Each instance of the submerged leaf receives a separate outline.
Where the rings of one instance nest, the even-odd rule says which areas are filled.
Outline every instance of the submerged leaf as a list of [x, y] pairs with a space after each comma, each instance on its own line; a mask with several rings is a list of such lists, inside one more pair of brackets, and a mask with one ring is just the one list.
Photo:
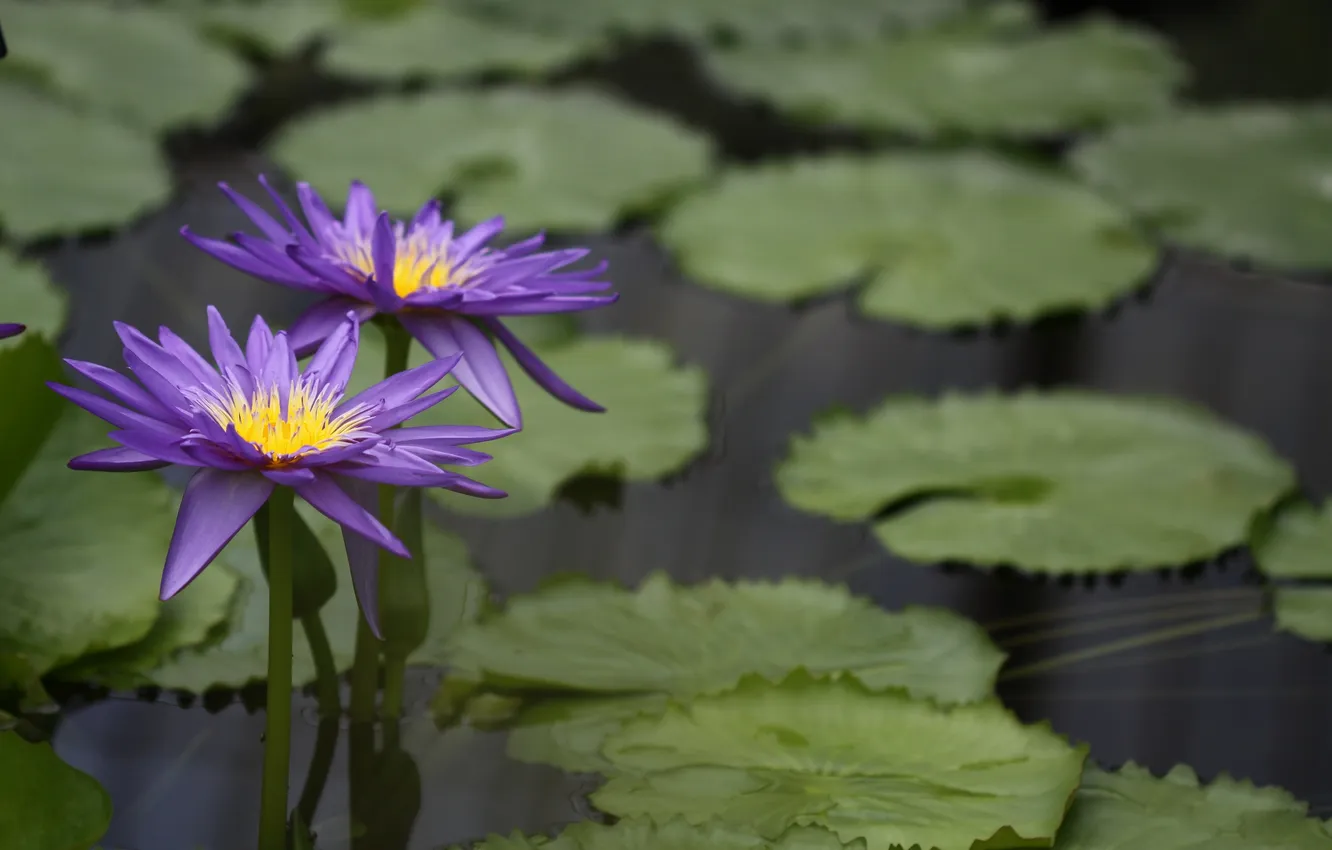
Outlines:
[[30, 743], [13, 731], [0, 731], [0, 828], [0, 846], [10, 850], [87, 850], [101, 838], [110, 826], [112, 806], [109, 796], [95, 779], [63, 762], [48, 743]]
[[1169, 240], [1216, 253], [1294, 268], [1332, 268], [1332, 108], [1325, 106], [1291, 107], [1255, 105], [1181, 111], [1147, 124], [1124, 126], [1078, 149], [1072, 160], [1081, 175], [1157, 225]]
[[1279, 847], [1283, 850], [1332, 850], [1332, 837], [1318, 820], [1308, 816], [1308, 806], [1279, 788], [1258, 786], [1222, 775], [1209, 785], [1200, 785], [1197, 775], [1190, 768], [1180, 765], [1160, 779], [1131, 762], [1113, 773], [1089, 767], [1055, 846], [1056, 850], [1139, 850], [1148, 846], [1155, 850], [1250, 850]]
[[1310, 640], [1322, 642], [1332, 642], [1332, 587], [1279, 587], [1274, 590], [1273, 605], [1277, 629], [1295, 634]]
[[774, 839], [796, 825], [817, 825], [832, 830], [844, 843], [863, 837], [869, 850], [916, 846], [952, 850], [966, 850], [996, 837], [1007, 842], [993, 846], [1045, 846], [1052, 840], [1080, 778], [1085, 755], [1044, 726], [1024, 726], [993, 700], [947, 709], [898, 694], [871, 694], [849, 681], [771, 687], [752, 683], [733, 692], [699, 699], [657, 717], [634, 720], [608, 738], [602, 752], [617, 772], [590, 798], [598, 808], [618, 817], [648, 817], [660, 823], [678, 815], [697, 825], [712, 819]]
[[510, 227], [519, 230], [547, 227], [570, 231], [593, 231], [606, 228], [623, 216], [650, 208], [704, 176], [710, 163], [708, 140], [658, 115], [589, 91], [552, 93], [509, 91], [431, 93], [353, 103], [313, 114], [290, 125], [275, 143], [273, 154], [289, 171], [333, 198], [343, 197], [351, 180], [360, 179], [373, 189], [380, 207], [408, 215], [437, 191], [457, 195], [456, 215], [473, 223], [503, 212]]
[[842, 521], [870, 520], [887, 508], [889, 514], [875, 521], [875, 532], [888, 549], [917, 562], [961, 561], [981, 566], [1012, 565], [1039, 572], [1085, 573], [1182, 565], [1212, 556], [1245, 542], [1251, 521], [1293, 486], [1294, 472], [1259, 439], [1222, 422], [1202, 410], [1178, 402], [1067, 391], [1045, 393], [948, 395], [936, 400], [907, 397], [891, 399], [864, 417], [834, 419], [816, 427], [812, 436], [795, 438], [791, 456], [777, 469], [778, 488], [794, 506]]
[[1184, 81], [1184, 68], [1160, 37], [1098, 18], [1078, 25], [1020, 34], [1017, 38], [999, 38], [984, 29], [942, 30], [887, 42], [868, 42], [851, 47], [838, 45], [794, 51], [777, 46], [753, 49], [720, 49], [710, 54], [707, 61], [715, 77], [741, 92], [765, 98], [805, 119], [928, 135], [956, 131], [978, 134], [1046, 135], [1159, 114], [1170, 105], [1174, 89]]
[[980, 324], [1002, 319], [1025, 321], [1060, 310], [1101, 308], [1145, 282], [1155, 263], [1155, 250], [1135, 234], [1126, 215], [1091, 192], [1068, 180], [986, 154], [909, 153], [860, 158], [820, 158], [731, 171], [711, 190], [683, 201], [662, 227], [661, 236], [678, 257], [685, 272], [704, 285], [766, 301], [793, 301], [867, 280], [859, 302], [866, 314], [931, 328]]

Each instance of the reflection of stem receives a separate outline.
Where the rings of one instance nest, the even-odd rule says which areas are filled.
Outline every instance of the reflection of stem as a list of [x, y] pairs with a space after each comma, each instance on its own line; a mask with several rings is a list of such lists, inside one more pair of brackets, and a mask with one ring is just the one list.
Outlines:
[[296, 810], [305, 824], [313, 823], [313, 819], [330, 773], [340, 731], [339, 720], [336, 715], [331, 717], [323, 717], [318, 726], [314, 750], [303, 789]]
[[316, 612], [302, 618], [301, 623], [310, 648], [316, 671], [316, 693], [320, 719], [338, 718], [341, 714], [341, 709], [338, 674], [328, 637], [320, 616]]
[[1094, 659], [1120, 652], [1171, 640], [1221, 629], [1226, 627], [1255, 621], [1261, 618], [1261, 612], [1244, 612], [1159, 630], [1067, 653], [1002, 672], [998, 679], [1005, 681], [1039, 674], [1080, 662]]
[[1188, 592], [1184, 594], [1138, 598], [1118, 598], [1095, 603], [1082, 604], [981, 623], [986, 630], [992, 632], [1032, 625], [1038, 625], [1061, 619], [1081, 619], [1093, 613], [1127, 611], [1143, 611], [1158, 608], [1182, 607], [1191, 605], [1202, 607], [1230, 599], [1260, 598], [1261, 593], [1253, 588], [1221, 588]]
[[386, 736], [387, 734], [387, 725], [396, 725], [397, 720], [401, 717], [404, 699], [406, 658], [396, 655], [386, 656], [385, 661], [384, 693], [381, 710], [381, 715], [386, 721]]
[[[1233, 601], [1217, 600], [1208, 605], [1180, 605], [1157, 610], [1141, 611], [1101, 618], [1089, 618], [1080, 622], [1069, 623], [1045, 629], [1021, 633], [1010, 637], [997, 639], [997, 643], [1005, 648], [1013, 648], [1030, 644], [1127, 627], [1160, 624], [1211, 614], [1241, 613], [1244, 609], [1253, 607], [1248, 605], [1240, 606]], [[1251, 600], [1239, 600], [1246, 603]]]
[[375, 780], [374, 771], [376, 757], [375, 748], [375, 732], [373, 724], [353, 720], [348, 732], [349, 748], [348, 759], [350, 830], [352, 850], [376, 850], [371, 846], [374, 838], [369, 832], [373, 817], [372, 806]]
[[286, 850], [288, 778], [290, 755], [293, 622], [293, 584], [292, 545], [294, 518], [293, 491], [286, 487], [276, 487], [269, 499], [269, 620], [266, 725], [261, 800], [259, 850]]

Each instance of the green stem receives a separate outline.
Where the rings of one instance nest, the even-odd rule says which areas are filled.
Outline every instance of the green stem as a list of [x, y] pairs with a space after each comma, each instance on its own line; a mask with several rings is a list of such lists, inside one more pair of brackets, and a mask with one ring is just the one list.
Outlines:
[[307, 825], [312, 823], [330, 773], [337, 745], [340, 730], [339, 719], [326, 717], [320, 720], [317, 729], [315, 745], [304, 787], [297, 805], [297, 811]]
[[291, 722], [293, 626], [293, 564], [292, 543], [294, 519], [293, 491], [286, 487], [277, 487], [269, 500], [269, 626], [266, 724], [260, 821], [259, 850], [285, 850], [287, 826], [287, 807]]
[[385, 671], [384, 694], [381, 713], [384, 718], [391, 722], [397, 721], [402, 715], [404, 696], [406, 658], [395, 655], [385, 657]]
[[[353, 722], [372, 722], [375, 718], [375, 699], [379, 677], [380, 644], [363, 618], [359, 617], [351, 681], [350, 717]], [[396, 322], [386, 321], [379, 324], [385, 338], [385, 379], [406, 370], [411, 338]], [[393, 526], [392, 488], [380, 486], [380, 520], [391, 532]], [[380, 566], [382, 570], [386, 559], [384, 552], [380, 553]], [[385, 490], [389, 493], [386, 506]]]
[[341, 708], [338, 673], [327, 634], [321, 618], [317, 612], [301, 619], [301, 623], [309, 646], [316, 670], [316, 695], [320, 719], [338, 718], [341, 714]]

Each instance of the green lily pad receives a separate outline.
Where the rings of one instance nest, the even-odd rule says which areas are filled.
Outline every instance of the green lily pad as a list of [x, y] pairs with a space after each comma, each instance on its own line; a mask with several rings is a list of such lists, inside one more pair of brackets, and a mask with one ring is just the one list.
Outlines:
[[1307, 579], [1332, 579], [1332, 500], [1327, 500], [1320, 509], [1302, 501], [1278, 511], [1270, 530], [1253, 543], [1254, 556], [1260, 571], [1272, 578]]
[[953, 132], [1006, 135], [1047, 135], [1156, 115], [1168, 108], [1186, 73], [1161, 37], [1097, 18], [1075, 26], [1028, 32], [1009, 39], [978, 29], [933, 31], [890, 42], [870, 42], [853, 46], [833, 45], [796, 51], [773, 47], [716, 50], [707, 57], [713, 76], [741, 93], [765, 99], [807, 121], [846, 124], [925, 135]]
[[886, 507], [901, 507], [873, 523], [875, 532], [886, 548], [917, 562], [961, 561], [981, 566], [1011, 565], [1038, 572], [1070, 574], [1176, 566], [1204, 559], [1245, 542], [1251, 522], [1294, 485], [1294, 471], [1259, 439], [1226, 424], [1202, 410], [1171, 400], [1056, 391], [1047, 393], [948, 395], [936, 400], [907, 397], [891, 399], [864, 417], [840, 417], [819, 424], [810, 437], [796, 437], [790, 457], [777, 469], [777, 486], [792, 505], [842, 521], [868, 521]]
[[1058, 176], [982, 153], [944, 154], [907, 153], [868, 157], [821, 158], [729, 171], [711, 190], [685, 199], [666, 220], [660, 234], [685, 271], [702, 285], [765, 301], [791, 301], [824, 293], [866, 279], [859, 305], [868, 315], [930, 328], [980, 324], [1002, 319], [1025, 321], [1060, 310], [1101, 308], [1144, 283], [1155, 265], [1155, 250], [1134, 232], [1127, 216], [1089, 191]]
[[[154, 685], [198, 693], [215, 686], [239, 688], [266, 676], [268, 595], [253, 534], [246, 529], [229, 544], [219, 559], [242, 575], [241, 600], [234, 608], [225, 638], [201, 650], [181, 652], [165, 664], [145, 674], [145, 679]], [[424, 663], [445, 654], [457, 629], [480, 612], [486, 595], [481, 579], [467, 562], [465, 548], [458, 538], [428, 524], [423, 531], [432, 619], [423, 645], [410, 659]], [[338, 572], [338, 590], [321, 612], [337, 667], [341, 671], [351, 667], [359, 612], [348, 572], [340, 527], [298, 501], [297, 507], [324, 546]], [[293, 682], [301, 686], [315, 680], [315, 666], [304, 638], [298, 635], [294, 648]]]
[[0, 134], [0, 160], [8, 164], [0, 173], [0, 226], [11, 238], [26, 239], [61, 232], [70, 232], [122, 223], [165, 201], [170, 193], [170, 178], [153, 139], [147, 134], [45, 99], [20, 85], [0, 81], [0, 115], [5, 115], [5, 131]]
[[898, 689], [949, 703], [987, 698], [1004, 657], [976, 624], [943, 609], [911, 608], [891, 614], [838, 586], [792, 578], [779, 583], [714, 581], [691, 587], [674, 586], [664, 574], [653, 574], [634, 592], [607, 584], [576, 580], [553, 584], [533, 594], [511, 598], [505, 610], [461, 633], [450, 660], [454, 670], [482, 675], [499, 686], [615, 693], [660, 692], [683, 697], [726, 690], [751, 673], [776, 682], [799, 670], [818, 677], [851, 675], [873, 690]]
[[602, 697], [547, 698], [524, 708], [508, 733], [507, 752], [511, 758], [527, 763], [552, 765], [574, 773], [610, 773], [613, 766], [601, 756], [601, 749], [607, 737], [621, 728], [625, 722], [643, 715], [661, 714], [669, 703], [669, 696], [654, 694]]
[[842, 850], [843, 844], [829, 831], [817, 828], [799, 828], [791, 830], [774, 840], [765, 839], [751, 832], [728, 829], [716, 822], [696, 827], [682, 820], [673, 820], [659, 826], [646, 819], [626, 819], [610, 825], [586, 821], [570, 824], [552, 839], [541, 835], [530, 836], [516, 833], [510, 836], [492, 836], [474, 846], [471, 850], [533, 850], [540, 847], [549, 850]]
[[273, 146], [273, 155], [287, 170], [334, 198], [343, 197], [352, 178], [368, 183], [382, 207], [406, 214], [413, 212], [435, 191], [458, 195], [455, 213], [464, 220], [477, 221], [502, 212], [515, 231], [546, 227], [570, 231], [600, 231], [625, 215], [652, 209], [683, 188], [700, 180], [709, 168], [710, 146], [706, 139], [658, 115], [593, 92], [504, 91], [432, 93], [359, 102], [313, 114], [288, 126]]
[[1317, 642], [1332, 642], [1332, 587], [1279, 587], [1274, 589], [1273, 606], [1277, 629]]
[[1178, 243], [1224, 255], [1295, 268], [1332, 268], [1332, 109], [1326, 106], [1290, 107], [1255, 105], [1181, 111], [1150, 123], [1122, 127], [1077, 149], [1071, 161], [1084, 177], [1159, 227], [1165, 237]]
[[1201, 785], [1193, 769], [1180, 765], [1159, 779], [1131, 762], [1113, 773], [1089, 767], [1056, 844], [1056, 850], [1136, 850], [1147, 846], [1157, 850], [1253, 850], [1257, 848], [1281, 848], [1285, 850], [1332, 850], [1332, 837], [1319, 820], [1308, 816], [1308, 806], [1277, 787], [1260, 787], [1222, 775], [1209, 785]]
[[0, 512], [0, 650], [25, 654], [40, 673], [87, 654], [118, 648], [142, 640], [157, 622], [161, 605], [157, 598], [161, 572], [174, 523], [177, 495], [161, 478], [150, 473], [122, 474], [72, 471], [65, 466], [70, 457], [107, 445], [105, 425], [82, 412], [67, 410], [18, 483], [15, 498], [6, 499]]
[[[116, 6], [82, 0], [45, 0], [41, 3], [2, 2], [0, 8], [11, 50], [8, 60], [36, 73], [50, 87], [90, 108], [107, 111], [135, 124], [156, 130], [176, 125], [213, 120], [227, 110], [248, 83], [249, 73], [242, 61], [200, 39], [187, 19], [170, 11], [148, 7]], [[89, 172], [80, 167], [84, 180]]]
[[62, 761], [48, 743], [30, 743], [13, 731], [0, 731], [0, 801], [0, 845], [9, 850], [87, 850], [101, 838], [110, 826], [112, 806], [109, 796], [96, 780]]
[[0, 349], [18, 345], [28, 336], [39, 335], [54, 343], [64, 328], [68, 311], [66, 294], [53, 284], [40, 263], [23, 260], [0, 248], [0, 322], [18, 322], [28, 326], [24, 336], [0, 342]]
[[238, 45], [273, 56], [287, 56], [314, 42], [318, 38], [336, 31], [346, 23], [337, 3], [327, 1], [303, 0], [297, 3], [208, 3], [190, 11], [191, 16], [206, 36], [232, 46]]
[[25, 334], [14, 345], [13, 338], [0, 348], [0, 389], [6, 401], [0, 409], [0, 444], [6, 448], [0, 455], [0, 503], [9, 497], [32, 462], [41, 445], [47, 440], [65, 408], [65, 402], [47, 388], [47, 381], [60, 381], [65, 376], [62, 364], [53, 346], [39, 334]]
[[660, 823], [677, 816], [699, 825], [712, 819], [774, 839], [793, 826], [815, 825], [831, 829], [843, 842], [864, 839], [868, 850], [918, 846], [949, 850], [971, 850], [979, 841], [995, 847], [1049, 846], [1080, 779], [1086, 750], [1073, 748], [1046, 726], [1024, 726], [992, 700], [948, 709], [898, 694], [871, 694], [849, 681], [789, 684], [779, 688], [752, 683], [728, 694], [702, 698], [657, 717], [634, 720], [608, 738], [602, 752], [618, 771], [590, 798], [598, 808], [619, 817], [647, 817]]
[[336, 33], [324, 60], [327, 67], [345, 75], [370, 77], [449, 76], [489, 71], [501, 71], [534, 76], [567, 64], [598, 46], [587, 39], [577, 40], [524, 32], [498, 26], [438, 5], [427, 5], [386, 21], [349, 26]]

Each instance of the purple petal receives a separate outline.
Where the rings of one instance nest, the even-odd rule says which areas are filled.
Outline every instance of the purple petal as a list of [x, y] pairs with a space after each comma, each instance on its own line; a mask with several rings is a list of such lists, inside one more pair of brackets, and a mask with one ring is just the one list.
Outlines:
[[285, 410], [289, 393], [295, 379], [299, 374], [299, 366], [294, 354], [289, 345], [286, 332], [279, 332], [275, 337], [266, 361], [257, 378], [261, 387], [277, 387], [282, 406]]
[[258, 474], [228, 472], [212, 469], [201, 469], [192, 477], [184, 493], [166, 560], [161, 586], [160, 599], [168, 600], [190, 583], [216, 556], [266, 501], [274, 488], [274, 484]]
[[126, 404], [153, 417], [161, 419], [174, 419], [175, 415], [161, 404], [157, 399], [127, 377], [109, 368], [90, 362], [66, 359], [66, 363], [79, 373]]
[[459, 363], [460, 355], [455, 355], [434, 360], [391, 376], [343, 401], [335, 411], [335, 415], [359, 405], [364, 406], [382, 405], [385, 410], [406, 404], [433, 387], [449, 373]]
[[355, 312], [343, 316], [343, 322], [324, 341], [305, 370], [306, 374], [319, 376], [320, 382], [340, 395], [344, 390], [353, 370], [359, 347], [359, 324]]
[[414, 444], [401, 448], [410, 449], [410, 453], [433, 464], [443, 464], [461, 466], [476, 466], [487, 462], [493, 459], [492, 455], [475, 450], [459, 447], [431, 447]]
[[0, 339], [6, 339], [20, 334], [26, 330], [26, 325], [15, 323], [0, 323]]
[[297, 357], [306, 357], [331, 334], [346, 321], [348, 312], [354, 312], [359, 322], [366, 322], [377, 313], [373, 305], [343, 297], [334, 297], [311, 306], [303, 312], [288, 330], [290, 344]]
[[297, 182], [297, 189], [298, 200], [316, 238], [322, 241], [328, 241], [332, 236], [336, 224], [336, 220], [323, 200], [315, 190], [306, 182]]
[[284, 243], [296, 242], [311, 250], [317, 250], [319, 245], [287, 203], [271, 185], [265, 175], [259, 174], [258, 181], [273, 201], [288, 226], [288, 231], [283, 238], [274, 241]]
[[123, 447], [114, 447], [90, 452], [71, 459], [67, 464], [70, 469], [85, 471], [131, 472], [154, 470], [169, 466], [169, 462]]
[[462, 263], [492, 238], [502, 232], [505, 222], [503, 216], [496, 216], [478, 224], [468, 231], [458, 237], [451, 243], [449, 253], [450, 261], [456, 264]]
[[132, 429], [110, 432], [109, 437], [128, 449], [140, 454], [158, 459], [163, 462], [188, 466], [203, 466], [210, 465], [190, 455], [182, 446], [179, 436], [173, 438], [156, 432]]
[[467, 300], [455, 310], [461, 314], [480, 317], [485, 316], [508, 316], [580, 312], [608, 305], [618, 301], [618, 294], [603, 296], [552, 296], [543, 295], [529, 300], [519, 298], [484, 301]]
[[265, 211], [256, 204], [234, 190], [225, 182], [219, 182], [218, 187], [227, 197], [234, 204], [271, 240], [280, 244], [284, 244], [293, 241], [291, 233], [283, 227]]
[[371, 247], [374, 273], [366, 285], [372, 299], [381, 312], [395, 312], [401, 301], [395, 290], [394, 275], [395, 271], [397, 246], [392, 221], [387, 213], [382, 213], [375, 224]]
[[310, 468], [330, 465], [343, 462], [359, 455], [367, 451], [382, 442], [382, 438], [376, 435], [371, 435], [359, 439], [354, 443], [307, 454], [301, 457], [295, 464], [302, 468]]
[[155, 431], [174, 436], [179, 435], [179, 429], [167, 423], [130, 410], [84, 390], [48, 381], [48, 387], [71, 402], [116, 427], [129, 429], [140, 428]]
[[353, 238], [360, 240], [368, 239], [374, 226], [376, 215], [376, 208], [374, 195], [361, 181], [355, 180], [350, 183], [344, 217], [344, 228], [349, 230]]
[[312, 482], [296, 486], [296, 492], [322, 514], [346, 528], [364, 537], [401, 558], [411, 558], [410, 554], [403, 544], [374, 516], [349, 496], [331, 476], [317, 472]]
[[248, 395], [253, 392], [253, 380], [246, 358], [239, 345], [234, 338], [219, 311], [210, 304], [207, 309], [210, 347], [215, 361], [224, 374], [232, 376], [240, 385], [243, 392]]
[[181, 450], [195, 461], [190, 465], [205, 466], [217, 469], [236, 472], [254, 470], [255, 464], [246, 462], [210, 443], [182, 443]]
[[441, 445], [446, 446], [461, 445], [498, 439], [518, 432], [519, 429], [491, 429], [478, 426], [458, 425], [443, 425], [439, 426], [418, 426], [399, 429], [393, 432], [393, 441], [400, 444], [411, 445]]
[[410, 231], [425, 230], [432, 230], [441, 224], [441, 202], [437, 199], [431, 199], [422, 206], [412, 220], [410, 226]]
[[287, 468], [285, 469], [266, 469], [262, 473], [265, 478], [279, 485], [295, 487], [312, 483], [315, 479], [315, 473], [308, 469], [298, 468]]
[[416, 416], [443, 401], [457, 391], [458, 386], [451, 386], [439, 392], [422, 397], [394, 408], [384, 410], [372, 417], [365, 426], [369, 430], [380, 431], [391, 428]]
[[288, 246], [287, 253], [291, 260], [320, 283], [321, 289], [354, 298], [361, 299], [368, 298], [369, 294], [362, 278], [356, 276], [340, 265], [331, 262], [318, 255], [304, 251], [298, 246]]
[[256, 378], [261, 374], [268, 359], [273, 343], [274, 338], [270, 328], [261, 316], [256, 315], [249, 333], [245, 349], [248, 369]]
[[452, 316], [403, 313], [399, 317], [400, 323], [437, 358], [445, 358], [462, 351], [463, 358], [453, 370], [454, 377], [482, 404], [507, 425], [522, 427], [521, 415], [511, 382], [495, 348], [483, 332], [466, 319]]
[[174, 381], [168, 379], [141, 359], [133, 352], [127, 349], [122, 353], [131, 371], [143, 386], [177, 419], [183, 422], [189, 417], [184, 413], [193, 408]]
[[490, 318], [482, 320], [495, 336], [502, 342], [529, 377], [548, 392], [569, 406], [591, 412], [604, 412], [605, 408], [599, 405], [574, 389], [541, 361], [539, 357], [497, 319]]
[[177, 360], [191, 375], [199, 385], [216, 389], [221, 387], [221, 378], [217, 370], [192, 347], [168, 328], [164, 326], [159, 328], [159, 339], [163, 350]]
[[[382, 640], [382, 634], [379, 623], [378, 580], [379, 547], [372, 541], [344, 527], [343, 537], [354, 589], [360, 607], [373, 634]], [[342, 486], [352, 500], [367, 512], [374, 510], [377, 502], [378, 489], [373, 483], [353, 480], [343, 480]]]
[[290, 263], [285, 263], [276, 267], [269, 263], [228, 242], [202, 237], [192, 232], [186, 225], [179, 230], [180, 234], [193, 245], [216, 259], [242, 272], [276, 284], [303, 289], [311, 288], [310, 275], [301, 268]]

